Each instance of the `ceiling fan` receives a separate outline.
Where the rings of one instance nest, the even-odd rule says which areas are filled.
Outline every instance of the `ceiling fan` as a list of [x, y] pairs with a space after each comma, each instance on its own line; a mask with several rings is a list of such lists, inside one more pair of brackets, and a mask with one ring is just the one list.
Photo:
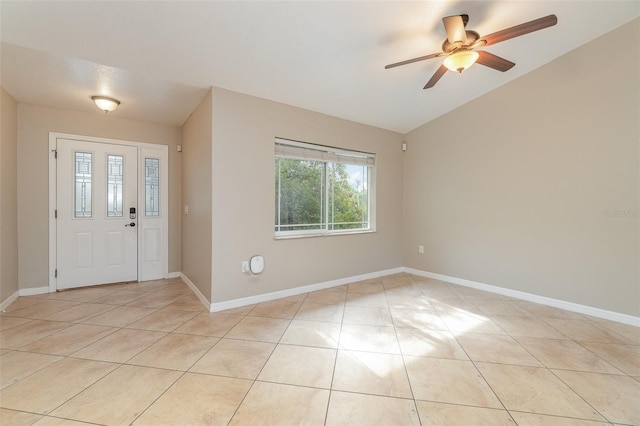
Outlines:
[[445, 57], [443, 63], [436, 71], [424, 87], [426, 89], [433, 87], [448, 70], [461, 72], [468, 68], [476, 62], [480, 64], [499, 71], [504, 72], [512, 68], [515, 63], [485, 51], [475, 50], [478, 48], [490, 45], [556, 25], [557, 21], [557, 16], [553, 14], [502, 30], [482, 37], [475, 31], [465, 29], [469, 19], [469, 15], [463, 14], [446, 17], [442, 19], [447, 36], [442, 46], [442, 52], [431, 54], [387, 65], [384, 69], [388, 69], [438, 57]]

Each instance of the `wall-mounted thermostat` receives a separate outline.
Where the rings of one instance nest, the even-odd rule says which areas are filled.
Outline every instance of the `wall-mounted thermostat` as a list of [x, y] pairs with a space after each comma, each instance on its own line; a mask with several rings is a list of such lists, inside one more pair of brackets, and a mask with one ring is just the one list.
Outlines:
[[257, 255], [251, 257], [249, 263], [249, 268], [251, 273], [255, 275], [262, 273], [264, 269], [264, 260], [262, 256]]

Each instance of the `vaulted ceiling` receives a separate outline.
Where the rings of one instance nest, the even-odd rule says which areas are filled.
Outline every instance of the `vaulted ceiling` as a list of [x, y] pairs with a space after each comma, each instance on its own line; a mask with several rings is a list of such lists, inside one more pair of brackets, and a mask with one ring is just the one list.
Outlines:
[[[90, 95], [102, 94], [118, 98], [123, 104], [112, 115], [180, 126], [212, 85], [387, 129], [405, 133], [568, 52], [585, 43], [640, 16], [640, 2], [635, 1], [330, 1], [278, 1], [166, 1], [0, 2], [1, 84], [19, 102], [101, 113], [90, 101]], [[558, 15], [558, 25], [484, 48], [517, 64], [505, 74], [477, 64], [460, 75], [449, 71], [432, 90], [421, 89], [441, 63], [441, 59], [432, 59], [385, 71], [386, 64], [440, 51], [446, 35], [440, 18], [463, 13], [471, 16], [467, 27], [484, 35], [550, 14]], [[605, 52], [592, 60], [607, 60]]]

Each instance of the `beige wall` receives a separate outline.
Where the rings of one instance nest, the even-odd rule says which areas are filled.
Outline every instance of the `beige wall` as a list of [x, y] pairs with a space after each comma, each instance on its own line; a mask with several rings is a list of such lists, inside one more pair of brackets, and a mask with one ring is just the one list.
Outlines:
[[[214, 88], [213, 97], [213, 285], [212, 302], [218, 302], [373, 272], [402, 266], [402, 205], [402, 152], [400, 148], [401, 136], [396, 133], [221, 89]], [[274, 137], [284, 138], [377, 153], [377, 233], [282, 240], [274, 240]], [[241, 262], [258, 253], [265, 257], [265, 271], [258, 277], [253, 278], [241, 272]]]
[[182, 168], [180, 155], [176, 151], [176, 145], [181, 143], [181, 132], [179, 127], [122, 119], [112, 116], [29, 105], [20, 103], [18, 107], [18, 203], [19, 261], [20, 289], [48, 286], [48, 228], [49, 224], [48, 205], [49, 132], [56, 132], [150, 143], [169, 146], [169, 271], [181, 271], [181, 246], [180, 209]]
[[18, 290], [18, 245], [17, 222], [17, 167], [16, 163], [17, 155], [17, 103], [6, 90], [0, 86], [0, 229], [0, 303], [4, 302]]
[[[640, 24], [636, 20], [516, 80], [407, 134], [409, 147], [404, 164], [404, 254], [405, 266], [631, 315], [640, 314], [639, 243], [639, 118]], [[425, 255], [418, 254], [418, 244], [425, 244]], [[620, 217], [607, 216], [607, 211], [617, 211]]]
[[203, 295], [209, 300], [211, 295], [212, 239], [212, 101], [211, 90], [204, 98], [183, 126], [182, 131], [184, 168], [182, 178], [182, 206], [188, 206], [189, 214], [182, 216], [182, 272], [193, 282]]

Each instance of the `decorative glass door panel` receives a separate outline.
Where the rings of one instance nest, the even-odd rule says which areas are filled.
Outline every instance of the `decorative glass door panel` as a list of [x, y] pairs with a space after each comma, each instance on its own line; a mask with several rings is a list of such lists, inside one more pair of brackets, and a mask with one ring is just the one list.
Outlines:
[[92, 181], [92, 153], [79, 152], [75, 152], [74, 158], [75, 162], [75, 218], [84, 218], [92, 216], [92, 195], [91, 191]]
[[160, 174], [160, 160], [157, 158], [145, 158], [145, 216], [160, 216], [160, 196], [159, 198], [160, 190], [159, 186]]
[[124, 171], [123, 169], [124, 157], [120, 155], [107, 155], [107, 217], [123, 217], [123, 188]]
[[135, 215], [130, 215], [130, 209], [137, 209], [137, 157], [138, 149], [134, 147], [64, 139], [58, 139], [57, 180], [57, 218], [56, 222], [57, 244], [57, 288], [62, 289], [99, 284], [137, 280], [137, 250], [138, 230]]

